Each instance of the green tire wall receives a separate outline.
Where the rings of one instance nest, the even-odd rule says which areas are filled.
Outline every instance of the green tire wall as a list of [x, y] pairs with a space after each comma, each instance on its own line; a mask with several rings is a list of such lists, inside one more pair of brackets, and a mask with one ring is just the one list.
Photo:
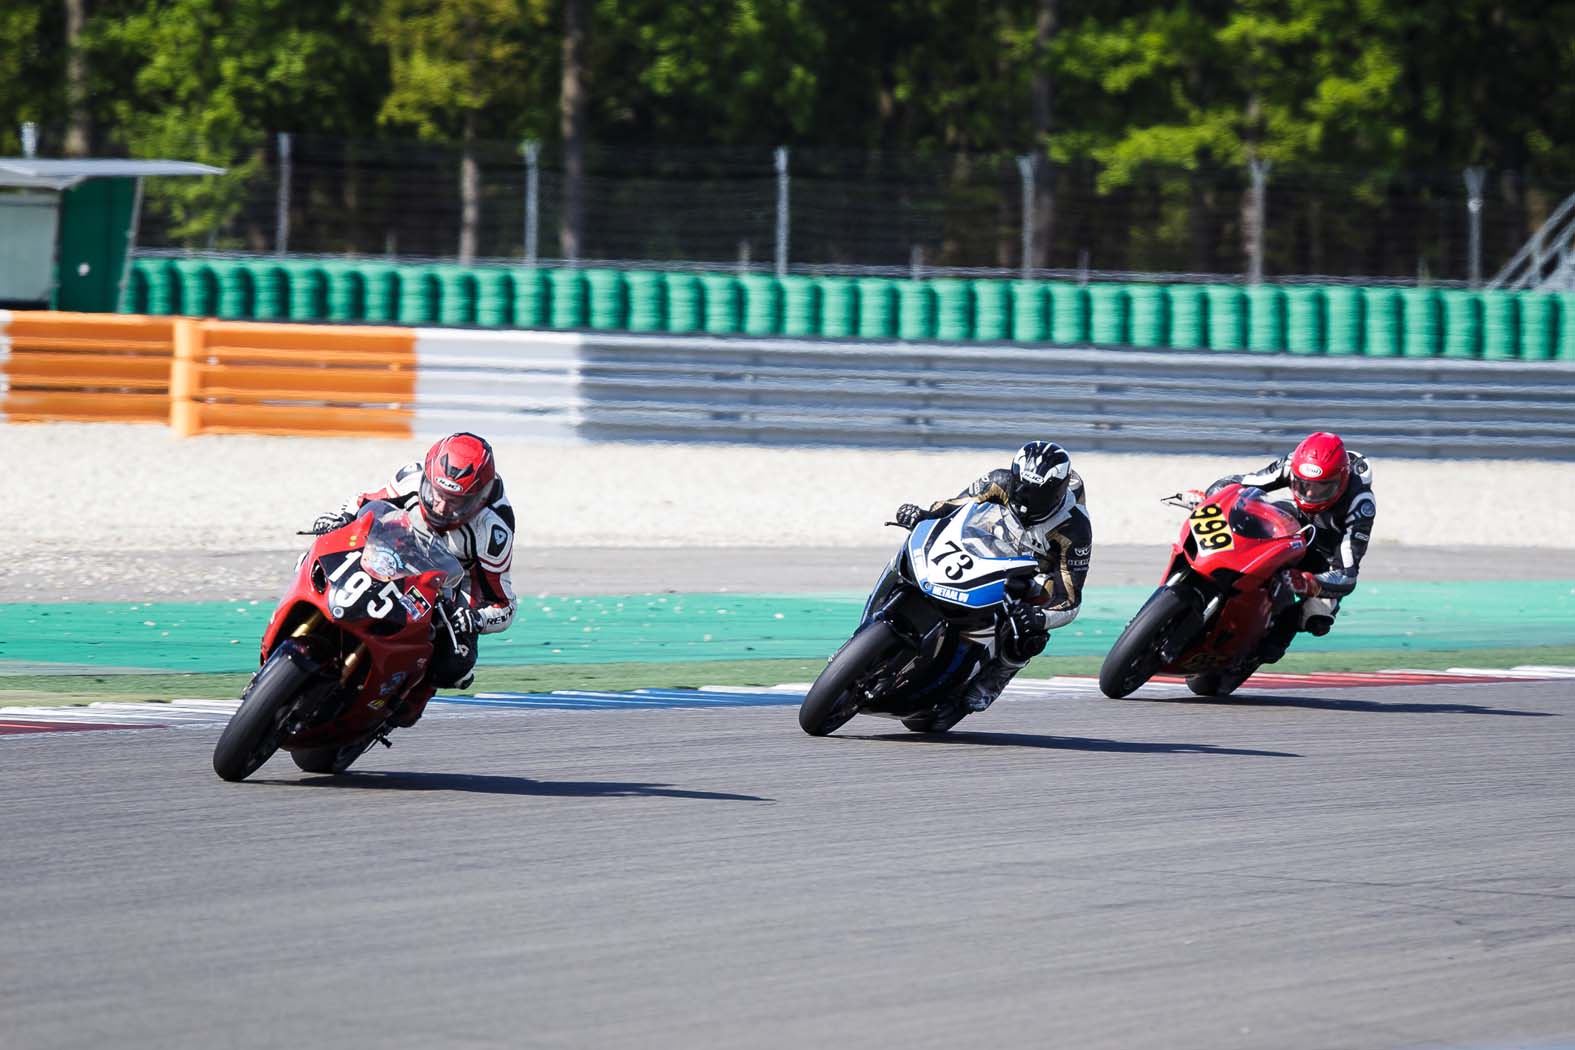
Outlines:
[[134, 258], [116, 304], [122, 313], [266, 320], [352, 322], [427, 325], [957, 342], [976, 341], [1343, 356], [1548, 361], [1575, 361], [1575, 294], [1333, 285], [1162, 284], [985, 279], [812, 276], [751, 273], [412, 264], [336, 259], [202, 257], [194, 256]]

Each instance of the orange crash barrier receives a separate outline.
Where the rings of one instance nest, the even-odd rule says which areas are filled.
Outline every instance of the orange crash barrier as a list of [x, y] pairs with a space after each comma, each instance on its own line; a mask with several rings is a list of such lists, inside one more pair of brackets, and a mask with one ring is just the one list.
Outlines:
[[208, 433], [254, 433], [311, 436], [411, 436], [417, 374], [414, 331], [405, 328], [253, 323], [176, 319], [167, 411], [170, 426], [180, 436]]
[[14, 422], [77, 421], [163, 422], [168, 418], [173, 318], [42, 311], [11, 312], [0, 330], [10, 347], [0, 349], [0, 373], [5, 379], [5, 392], [0, 398], [0, 415]]

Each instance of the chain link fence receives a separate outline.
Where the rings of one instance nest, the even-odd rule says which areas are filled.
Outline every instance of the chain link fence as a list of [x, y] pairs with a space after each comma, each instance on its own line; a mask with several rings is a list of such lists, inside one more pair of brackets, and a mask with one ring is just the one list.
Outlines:
[[[596, 146], [585, 153], [580, 262], [831, 273], [1109, 277], [1167, 280], [1241, 278], [1259, 271], [1268, 280], [1475, 284], [1492, 276], [1575, 188], [1575, 181], [1458, 169], [1395, 173], [1267, 168], [1258, 193], [1248, 168], [1144, 169], [1120, 183], [1092, 161], [1058, 165], [1026, 157], [903, 153], [823, 148], [707, 148]], [[150, 182], [140, 217], [137, 245], [141, 248], [450, 260], [461, 252], [463, 151], [456, 145], [276, 136], [213, 187]], [[474, 259], [562, 262], [560, 223], [565, 186], [564, 156], [555, 146], [484, 142], [470, 150], [480, 178]]]

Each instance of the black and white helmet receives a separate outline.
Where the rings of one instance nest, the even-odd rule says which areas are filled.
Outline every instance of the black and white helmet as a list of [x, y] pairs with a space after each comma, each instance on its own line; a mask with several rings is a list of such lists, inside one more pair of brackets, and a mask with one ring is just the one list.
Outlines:
[[1061, 508], [1066, 496], [1071, 476], [1070, 456], [1060, 445], [1050, 441], [1033, 441], [1023, 446], [1014, 457], [1011, 469], [1014, 480], [1011, 504], [1019, 519], [1026, 525], [1037, 524], [1051, 517]]

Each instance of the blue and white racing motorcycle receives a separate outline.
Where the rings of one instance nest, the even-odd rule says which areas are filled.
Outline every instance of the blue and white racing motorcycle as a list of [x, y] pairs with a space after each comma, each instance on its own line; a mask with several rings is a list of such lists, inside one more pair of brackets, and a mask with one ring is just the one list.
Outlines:
[[830, 734], [859, 713], [899, 719], [914, 732], [945, 732], [969, 713], [961, 694], [997, 653], [1000, 623], [1014, 603], [1043, 592], [1035, 579], [1039, 565], [1018, 541], [1025, 530], [1011, 510], [995, 503], [967, 503], [946, 517], [919, 522], [897, 553], [867, 601], [861, 626], [830, 660], [802, 702], [798, 719], [804, 731], [815, 736]]

